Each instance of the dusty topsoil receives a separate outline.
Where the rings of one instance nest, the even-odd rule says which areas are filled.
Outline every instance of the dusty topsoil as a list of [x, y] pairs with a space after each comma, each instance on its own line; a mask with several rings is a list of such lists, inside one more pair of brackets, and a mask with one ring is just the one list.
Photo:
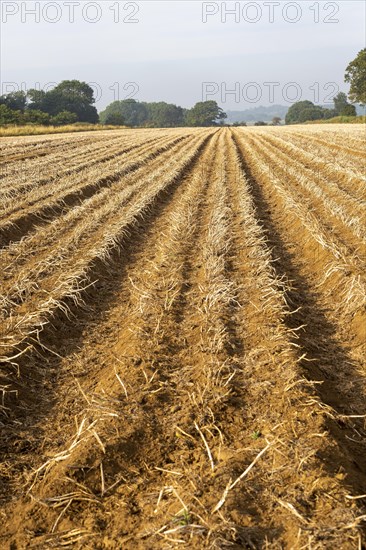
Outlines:
[[[12, 176], [11, 163], [23, 163], [31, 176], [36, 162], [43, 163], [53, 154], [70, 172], [60, 177], [81, 180], [84, 174], [77, 162], [78, 149], [95, 161], [99, 184], [86, 183], [80, 192], [58, 189], [56, 177], [53, 192], [35, 197], [25, 190], [18, 226], [4, 226], [4, 245], [0, 255], [2, 295], [12, 297], [11, 305], [4, 301], [2, 347], [8, 345], [10, 320], [37, 311], [39, 292], [51, 297], [56, 278], [96, 246], [106, 231], [174, 168], [172, 162], [194, 147], [198, 151], [149, 201], [127, 227], [110, 242], [108, 253], [92, 255], [77, 292], [62, 299], [12, 352], [12, 361], [4, 356], [1, 364], [0, 451], [0, 547], [8, 550], [59, 548], [108, 549], [225, 548], [280, 549], [361, 549], [365, 512], [361, 509], [366, 500], [365, 389], [365, 306], [360, 297], [365, 283], [364, 240], [336, 207], [331, 214], [331, 200], [346, 211], [359, 208], [361, 191], [348, 174], [358, 175], [360, 157], [347, 151], [335, 130], [306, 129], [306, 134], [222, 129], [171, 134], [150, 130], [136, 144], [99, 140], [88, 154], [96, 137], [65, 137], [12, 146], [2, 181]], [[89, 214], [67, 218], [106, 190], [117, 194], [120, 187], [134, 191], [112, 215], [108, 210], [98, 226], [82, 231]], [[338, 156], [332, 170], [322, 163], [332, 145]], [[66, 239], [76, 243], [75, 257], [60, 249]], [[32, 282], [21, 295], [16, 294], [28, 272]], [[102, 179], [111, 161], [118, 176]], [[54, 267], [41, 270], [37, 263], [48, 258]], [[123, 158], [138, 163], [125, 171]], [[332, 143], [321, 132], [335, 132]], [[323, 193], [313, 193], [312, 181]], [[119, 139], [126, 140], [127, 129]]]

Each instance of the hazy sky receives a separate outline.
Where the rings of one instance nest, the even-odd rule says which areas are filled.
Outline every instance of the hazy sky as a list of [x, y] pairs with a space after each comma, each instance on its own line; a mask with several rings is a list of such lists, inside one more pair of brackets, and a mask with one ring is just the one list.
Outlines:
[[117, 1], [60, 0], [20, 1], [1, 0], [1, 70], [2, 94], [16, 87], [43, 87], [50, 83], [74, 78], [92, 83], [100, 100], [96, 106], [100, 109], [113, 100], [133, 97], [139, 100], [172, 102], [188, 107], [203, 99], [214, 99], [225, 109], [241, 109], [274, 103], [288, 104], [301, 98], [326, 103], [339, 89], [349, 91], [343, 80], [345, 67], [365, 45], [365, 1], [318, 2], [314, 1], [282, 2], [278, 1], [244, 2], [159, 1], [151, 0], [131, 2]]

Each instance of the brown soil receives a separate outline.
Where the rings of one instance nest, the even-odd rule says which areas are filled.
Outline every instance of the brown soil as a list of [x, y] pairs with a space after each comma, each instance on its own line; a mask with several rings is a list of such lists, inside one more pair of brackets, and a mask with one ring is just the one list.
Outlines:
[[[101, 150], [96, 181], [89, 193], [81, 180], [73, 198], [37, 225], [31, 217], [0, 249], [1, 281], [0, 356], [0, 430], [0, 547], [8, 550], [58, 548], [107, 549], [215, 548], [292, 549], [362, 549], [366, 496], [365, 391], [365, 319], [363, 257], [353, 255], [357, 236], [342, 220], [327, 218], [327, 209], [309, 187], [300, 193], [300, 187], [310, 175], [299, 150], [298, 176], [283, 169], [286, 149], [272, 159], [277, 133], [252, 130], [192, 130], [146, 131], [145, 160], [138, 162], [138, 136], [131, 132], [130, 162], [113, 176], [106, 174], [108, 150]], [[85, 147], [86, 137], [60, 140], [32, 139], [39, 144], [40, 162], [70, 146]], [[75, 291], [61, 293], [57, 282], [75, 277]], [[21, 154], [20, 146], [9, 141], [9, 167]], [[47, 196], [34, 195], [34, 207], [46, 208]], [[334, 188], [332, 199], [342, 207], [345, 197]], [[37, 316], [46, 296], [53, 299], [48, 310]], [[28, 140], [26, 156], [36, 155]], [[82, 271], [76, 271], [83, 256], [87, 259]]]

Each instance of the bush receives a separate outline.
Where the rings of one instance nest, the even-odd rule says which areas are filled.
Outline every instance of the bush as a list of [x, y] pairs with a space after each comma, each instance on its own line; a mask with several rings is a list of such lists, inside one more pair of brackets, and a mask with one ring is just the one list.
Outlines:
[[22, 123], [26, 124], [31, 123], [31, 124], [44, 125], [49, 125], [50, 121], [50, 117], [48, 114], [38, 110], [28, 110], [23, 114], [22, 119]]
[[13, 124], [17, 124], [21, 122], [22, 116], [22, 112], [20, 111], [10, 109], [9, 107], [4, 104], [0, 104], [0, 125]]

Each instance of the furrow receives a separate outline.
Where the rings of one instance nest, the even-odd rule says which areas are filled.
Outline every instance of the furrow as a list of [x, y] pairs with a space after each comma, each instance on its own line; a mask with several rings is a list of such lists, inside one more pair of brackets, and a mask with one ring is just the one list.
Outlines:
[[[44, 271], [45, 278], [42, 285], [30, 282], [29, 293], [29, 299], [22, 302], [16, 315], [12, 315], [2, 323], [2, 340], [1, 344], [3, 351], [2, 361], [12, 363], [15, 349], [27, 349], [30, 344], [32, 334], [37, 334], [56, 310], [63, 307], [62, 304], [66, 298], [73, 297], [74, 301], [78, 302], [80, 293], [84, 287], [93, 282], [91, 273], [94, 262], [98, 259], [107, 260], [110, 252], [126, 236], [137, 221], [154, 203], [157, 198], [182, 176], [195, 159], [210, 136], [206, 136], [193, 140], [192, 146], [184, 150], [170, 161], [170, 170], [167, 174], [163, 166], [161, 171], [151, 175], [147, 180], [147, 186], [143, 193], [137, 194], [135, 200], [123, 207], [118, 205], [107, 206], [106, 210], [112, 207], [112, 216], [103, 219], [109, 223], [95, 228], [95, 233], [86, 233], [81, 227], [75, 234], [71, 249], [72, 253], [65, 256], [61, 246], [57, 256], [57, 260], [47, 267], [52, 271], [47, 275], [47, 268], [45, 262], [38, 268]], [[83, 245], [83, 255], [80, 254], [80, 245]], [[103, 216], [103, 208], [98, 216]], [[24, 279], [22, 284], [28, 284]]]
[[347, 246], [353, 254], [359, 253], [361, 257], [365, 257], [366, 247], [366, 216], [365, 209], [360, 205], [348, 204], [343, 200], [339, 200], [339, 190], [332, 188], [332, 183], [327, 179], [314, 176], [313, 172], [302, 165], [297, 158], [296, 151], [290, 155], [284, 152], [275, 144], [270, 144], [266, 138], [260, 138], [257, 142], [257, 136], [254, 141], [255, 146], [263, 153], [269, 167], [283, 182], [288, 192], [296, 195], [298, 200], [309, 204], [313, 212], [332, 235], [336, 236], [341, 246]]
[[79, 203], [92, 197], [101, 190], [108, 188], [125, 175], [134, 172], [144, 166], [148, 161], [165, 152], [171, 146], [189, 138], [178, 137], [174, 139], [164, 138], [154, 147], [150, 144], [140, 146], [123, 160], [113, 157], [112, 161], [103, 166], [103, 174], [101, 178], [96, 166], [84, 170], [82, 174], [77, 173], [63, 179], [57, 186], [57, 192], [55, 192], [55, 182], [51, 182], [47, 190], [38, 187], [27, 198], [27, 203], [21, 207], [12, 206], [12, 213], [8, 215], [0, 225], [0, 242], [3, 247], [21, 238], [38, 226], [52, 221], [61, 214], [65, 214]]

